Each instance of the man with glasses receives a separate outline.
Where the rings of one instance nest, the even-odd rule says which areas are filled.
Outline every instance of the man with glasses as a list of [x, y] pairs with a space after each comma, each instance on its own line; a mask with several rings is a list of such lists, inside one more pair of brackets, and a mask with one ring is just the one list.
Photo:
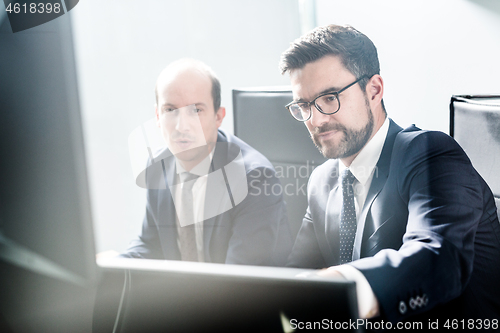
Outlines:
[[308, 208], [288, 262], [289, 267], [320, 268], [319, 275], [353, 279], [357, 284], [360, 317], [395, 322], [410, 320], [421, 321], [427, 327], [429, 320], [439, 319], [441, 329], [448, 319], [488, 319], [497, 323], [500, 316], [500, 227], [492, 193], [457, 143], [444, 133], [421, 130], [414, 125], [404, 130], [387, 117], [383, 101], [384, 84], [380, 75], [377, 51], [370, 39], [352, 27], [332, 25], [318, 28], [295, 41], [282, 55], [280, 66], [283, 74], [289, 72], [294, 100], [286, 106], [295, 119], [305, 123], [313, 141], [328, 161], [314, 170], [308, 183]]

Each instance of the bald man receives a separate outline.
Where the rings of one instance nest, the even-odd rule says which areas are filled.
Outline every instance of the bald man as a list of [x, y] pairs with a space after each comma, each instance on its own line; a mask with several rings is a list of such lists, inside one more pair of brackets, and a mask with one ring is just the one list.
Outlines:
[[220, 84], [212, 70], [204, 63], [191, 59], [182, 59], [168, 65], [157, 78], [155, 114], [157, 123], [167, 147], [150, 159], [145, 175], [145, 186], [147, 190], [147, 202], [142, 231], [137, 240], [133, 241], [122, 257], [177, 260], [254, 265], [283, 265], [291, 249], [291, 235], [287, 221], [285, 205], [281, 194], [270, 193], [269, 188], [279, 183], [272, 165], [264, 156], [236, 137], [219, 129], [225, 116], [225, 108], [221, 107]]

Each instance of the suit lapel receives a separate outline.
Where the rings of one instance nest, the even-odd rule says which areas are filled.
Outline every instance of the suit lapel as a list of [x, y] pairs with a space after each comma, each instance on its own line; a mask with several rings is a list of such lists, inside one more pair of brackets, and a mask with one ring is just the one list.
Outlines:
[[[227, 140], [219, 130], [216, 145], [212, 159], [206, 186], [204, 209], [204, 215], [206, 216], [213, 215], [208, 212], [213, 212], [215, 208], [219, 211], [224, 210], [222, 206], [224, 204], [224, 200], [218, 200], [224, 196], [219, 194], [220, 190], [227, 192], [225, 183], [223, 177], [221, 180], [221, 173], [220, 169], [225, 166], [227, 159]], [[203, 220], [203, 244], [205, 259], [205, 261], [210, 262], [211, 261], [210, 246], [214, 230], [221, 222], [222, 214], [218, 214]], [[218, 170], [218, 174], [214, 172]]]
[[158, 216], [159, 232], [165, 259], [170, 260], [180, 260], [180, 253], [177, 242], [176, 211], [170, 186], [175, 183], [175, 158], [171, 155], [157, 161], [158, 166], [161, 174], [160, 181], [163, 182], [162, 190], [158, 190]]
[[204, 216], [206, 217], [203, 222], [203, 244], [205, 257], [205, 261], [209, 262], [211, 261], [210, 248], [210, 244], [213, 238], [214, 230], [215, 228], [222, 227], [221, 221], [223, 214], [221, 214], [227, 210], [228, 200], [223, 199], [227, 197], [226, 185], [221, 176], [221, 171], [210, 173], [207, 179], [204, 208]]
[[361, 256], [361, 250], [363, 237], [367, 216], [375, 199], [383, 188], [387, 180], [389, 173], [391, 157], [395, 139], [397, 135], [402, 129], [390, 119], [389, 130], [378, 162], [376, 166], [370, 188], [367, 195], [365, 202], [358, 221], [353, 251], [353, 260], [358, 260]]
[[342, 208], [342, 204], [343, 200], [342, 195], [342, 189], [339, 185], [337, 176], [336, 182], [333, 186], [333, 189], [330, 191], [326, 207], [325, 218], [325, 229], [326, 241], [329, 247], [326, 251], [322, 248], [323, 255], [328, 266], [339, 264], [340, 239], [339, 234], [340, 216]]

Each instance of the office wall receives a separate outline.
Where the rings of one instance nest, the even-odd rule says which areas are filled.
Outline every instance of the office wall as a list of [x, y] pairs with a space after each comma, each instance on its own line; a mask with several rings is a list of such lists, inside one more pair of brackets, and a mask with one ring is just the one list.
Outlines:
[[404, 126], [414, 123], [421, 128], [440, 130], [449, 133], [449, 102], [452, 94], [479, 94], [500, 93], [500, 85], [498, 81], [500, 74], [500, 0], [427, 0], [411, 1], [389, 0], [353, 0], [349, 1], [335, 0], [317, 0], [317, 24], [322, 25], [333, 23], [340, 24], [349, 24], [366, 34], [377, 45], [381, 67], [381, 73], [385, 83], [385, 103], [389, 116]]
[[184, 0], [110, 1], [83, 0], [71, 11], [75, 35], [75, 43], [90, 181], [93, 215], [98, 251], [113, 249], [123, 251], [130, 240], [138, 234], [142, 221], [145, 204], [145, 191], [135, 185], [128, 150], [128, 136], [132, 130], [154, 116], [154, 86], [157, 75], [170, 62], [182, 57], [193, 57], [208, 63], [220, 77], [222, 85], [222, 102], [227, 108], [227, 114], [222, 127], [232, 132], [231, 88], [239, 87], [288, 84], [288, 78], [279, 74], [278, 65], [280, 55], [290, 42], [300, 35], [299, 8], [297, 0]]

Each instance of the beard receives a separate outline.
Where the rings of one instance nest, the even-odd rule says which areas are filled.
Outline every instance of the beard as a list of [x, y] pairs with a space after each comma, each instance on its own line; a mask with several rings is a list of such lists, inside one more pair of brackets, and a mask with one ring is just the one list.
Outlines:
[[[368, 101], [366, 101], [366, 108], [368, 116], [368, 122], [361, 130], [347, 129], [344, 125], [336, 123], [337, 124], [325, 124], [320, 127], [316, 127], [312, 133], [311, 131], [311, 137], [314, 143], [324, 157], [332, 159], [343, 158], [356, 154], [365, 146], [372, 134], [374, 126], [374, 120], [373, 115], [369, 106]], [[334, 144], [327, 142], [322, 145], [319, 139], [319, 134], [333, 130], [336, 131], [343, 132], [343, 135], [338, 144]]]

